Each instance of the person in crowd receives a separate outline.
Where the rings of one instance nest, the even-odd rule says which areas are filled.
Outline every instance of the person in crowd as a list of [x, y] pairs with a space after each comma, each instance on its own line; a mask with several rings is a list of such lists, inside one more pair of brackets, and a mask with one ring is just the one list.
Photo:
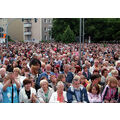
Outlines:
[[84, 63], [83, 68], [83, 74], [88, 81], [91, 79], [91, 74], [88, 69], [86, 65]]
[[108, 75], [108, 71], [105, 67], [104, 70], [103, 68], [101, 72], [102, 76], [101, 79], [100, 84], [102, 87], [103, 90], [104, 88], [106, 84], [107, 79], [106, 81]]
[[48, 83], [49, 84], [49, 88], [50, 87], [55, 91], [58, 89], [56, 87], [57, 83], [57, 79], [55, 75], [51, 75], [50, 77], [50, 81], [52, 82]]
[[57, 67], [53, 67], [53, 73], [55, 73], [55, 76], [58, 77], [59, 73], [59, 68]]
[[21, 88], [22, 86], [21, 73], [21, 71], [18, 67], [13, 69], [13, 73], [15, 78], [20, 84]]
[[113, 70], [112, 69], [111, 74], [113, 77], [117, 77], [118, 75], [118, 71], [117, 70]]
[[86, 88], [85, 89], [83, 85], [80, 85], [80, 83], [79, 79], [73, 79], [72, 84], [68, 89], [67, 94], [67, 99], [68, 103], [85, 103], [89, 102], [87, 93]]
[[46, 80], [41, 80], [40, 83], [41, 88], [39, 89], [37, 93], [37, 97], [40, 103], [49, 103], [49, 101], [51, 97], [51, 96], [54, 91], [52, 88], [48, 87], [48, 81]]
[[45, 76], [50, 84], [51, 80], [50, 82], [50, 76], [55, 74], [52, 72], [51, 71], [51, 65], [49, 64], [47, 64], [45, 68], [46, 68], [46, 71], [39, 75], [38, 80], [36, 83], [39, 87], [39, 85], [41, 77]]
[[19, 83], [15, 78], [13, 73], [8, 73], [8, 75], [4, 78], [3, 85], [3, 90], [2, 88], [3, 92], [3, 103], [18, 103], [19, 101], [19, 99], [18, 92], [17, 92], [20, 88], [20, 84]]
[[19, 97], [19, 102], [22, 103], [36, 103], [37, 102], [36, 91], [33, 87], [32, 89], [32, 81], [30, 79], [26, 78], [23, 82], [24, 87], [20, 90]]
[[117, 76], [118, 84], [118, 103], [120, 103], [120, 76]]
[[3, 94], [2, 96], [3, 90], [2, 92], [3, 85], [4, 84], [0, 83], [0, 103], [4, 102], [3, 101]]
[[52, 95], [49, 102], [52, 103], [66, 103], [67, 101], [66, 91], [64, 91], [64, 85], [62, 81], [59, 81], [57, 84], [57, 91], [53, 93], [52, 94]]
[[93, 74], [94, 69], [99, 69], [99, 65], [98, 67], [99, 63], [100, 62], [96, 59], [95, 58], [94, 64], [91, 68], [90, 66], [90, 73]]
[[89, 83], [89, 81], [84, 77], [86, 76], [81, 75], [80, 78], [80, 84], [84, 86], [86, 88]]
[[117, 88], [118, 82], [116, 78], [112, 76], [113, 77], [108, 77], [107, 79], [108, 83], [104, 89], [104, 90], [102, 94], [102, 99], [104, 103], [116, 103], [118, 100], [118, 86]]
[[100, 89], [98, 85], [91, 85], [88, 93], [88, 99], [90, 103], [101, 103], [102, 102], [102, 98], [100, 93]]
[[62, 81], [64, 85], [64, 91], [67, 91], [68, 87], [66, 81], [65, 75], [63, 74], [59, 74], [57, 79], [58, 83], [60, 81]]
[[91, 77], [91, 83], [88, 84], [86, 88], [88, 92], [92, 83], [93, 86], [95, 84], [99, 86], [101, 92], [102, 89], [100, 83], [101, 79], [101, 75], [100, 74], [96, 75], [92, 74]]
[[4, 68], [0, 68], [0, 83], [3, 83], [3, 78], [5, 77], [6, 73], [6, 69]]

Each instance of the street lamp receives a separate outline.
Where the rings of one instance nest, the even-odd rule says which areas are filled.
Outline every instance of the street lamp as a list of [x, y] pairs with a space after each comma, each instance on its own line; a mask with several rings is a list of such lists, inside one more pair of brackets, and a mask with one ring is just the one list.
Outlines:
[[82, 19], [80, 17], [80, 24], [79, 28], [80, 26], [79, 34], [80, 46], [80, 67], [81, 65], [81, 23]]
[[84, 51], [84, 17], [83, 19], [83, 53]]

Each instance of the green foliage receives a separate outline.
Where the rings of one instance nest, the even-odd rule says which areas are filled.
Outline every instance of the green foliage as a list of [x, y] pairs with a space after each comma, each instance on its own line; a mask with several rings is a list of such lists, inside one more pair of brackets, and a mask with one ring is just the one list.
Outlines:
[[[101, 42], [105, 41], [109, 42], [115, 40], [116, 40], [120, 41], [120, 18], [86, 18], [84, 23], [85, 23], [85, 39], [88, 39], [89, 35], [91, 37], [91, 41], [94, 42], [98, 42], [102, 41]], [[79, 36], [79, 18], [56, 18], [58, 19], [53, 19], [52, 38], [53, 37], [57, 42], [61, 41], [65, 42], [63, 35], [64, 32], [68, 26], [68, 24], [71, 30], [72, 30], [75, 36]], [[75, 39], [74, 40], [75, 42]]]
[[63, 37], [63, 34], [66, 29], [68, 26], [69, 25], [71, 30], [74, 32], [75, 36], [78, 36], [79, 34], [79, 18], [56, 18], [58, 19], [53, 19], [52, 35], [52, 36], [55, 40], [55, 41], [59, 42], [62, 41]]
[[75, 41], [75, 36], [73, 31], [71, 30], [69, 24], [63, 34], [62, 42], [65, 43], [70, 43]]

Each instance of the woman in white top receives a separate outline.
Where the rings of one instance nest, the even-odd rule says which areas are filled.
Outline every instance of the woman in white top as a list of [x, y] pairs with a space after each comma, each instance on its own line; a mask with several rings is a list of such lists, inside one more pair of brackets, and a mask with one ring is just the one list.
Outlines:
[[49, 102], [52, 103], [63, 103], [67, 102], [66, 92], [62, 90], [64, 90], [64, 85], [62, 81], [59, 81], [57, 84], [57, 91], [53, 93], [51, 97]]
[[36, 90], [33, 88], [32, 87], [32, 81], [26, 78], [23, 82], [24, 87], [20, 90], [19, 97], [19, 102], [22, 103], [33, 103], [37, 102], [36, 94]]
[[49, 101], [51, 97], [51, 96], [54, 91], [52, 88], [48, 87], [48, 81], [45, 79], [44, 79], [40, 81], [40, 86], [42, 87], [38, 90], [37, 95], [37, 97], [40, 103], [49, 103]]

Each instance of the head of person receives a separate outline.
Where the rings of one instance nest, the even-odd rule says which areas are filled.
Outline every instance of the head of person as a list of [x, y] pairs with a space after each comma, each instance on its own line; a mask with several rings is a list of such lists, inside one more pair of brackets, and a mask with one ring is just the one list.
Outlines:
[[120, 60], [119, 60], [117, 62], [116, 60], [115, 66], [116, 64], [116, 68], [120, 71]]
[[91, 93], [95, 95], [97, 94], [97, 96], [100, 92], [100, 89], [98, 85], [91, 85], [89, 91]]
[[4, 64], [7, 65], [9, 64], [9, 59], [5, 59], [5, 60]]
[[98, 67], [99, 62], [96, 58], [94, 62], [95, 67]]
[[76, 68], [75, 73], [78, 73], [82, 71], [82, 68], [78, 65], [76, 65], [75, 68]]
[[51, 82], [53, 83], [57, 83], [57, 79], [55, 75], [51, 75], [50, 78]]
[[93, 73], [94, 75], [98, 75], [99, 73], [99, 69], [95, 68], [97, 69], [94, 69]]
[[111, 73], [113, 77], [117, 77], [118, 75], [118, 71], [116, 70], [112, 70]]
[[80, 84], [85, 84], [86, 80], [85, 76], [81, 75], [80, 78]]
[[2, 79], [4, 80], [3, 83], [4, 84], [9, 80], [10, 80], [12, 85], [14, 82], [13, 80], [15, 79], [14, 74], [11, 72], [10, 72]]
[[34, 75], [38, 74], [39, 68], [40, 67], [32, 65], [31, 68], [31, 73]]
[[91, 80], [92, 84], [99, 84], [99, 83], [101, 80], [101, 75], [100, 74], [96, 75], [92, 74], [91, 76]]
[[74, 79], [73, 78], [72, 85], [75, 89], [79, 89], [80, 85], [80, 80], [78, 79]]
[[112, 76], [111, 76], [107, 78], [108, 84], [110, 88], [117, 88], [118, 82], [116, 78]]
[[44, 79], [40, 81], [40, 85], [41, 87], [44, 91], [48, 90], [48, 81], [45, 79]]
[[65, 82], [66, 80], [65, 75], [63, 74], [59, 74], [57, 80], [58, 81], [60, 81]]
[[17, 76], [21, 74], [21, 70], [17, 67], [13, 69], [13, 72], [15, 76]]
[[51, 65], [49, 64], [47, 64], [45, 68], [47, 73], [50, 73], [51, 71]]
[[32, 58], [29, 65], [30, 65], [31, 68], [32, 64], [34, 66], [38, 66], [39, 70], [41, 66], [41, 62], [37, 59], [36, 58]]
[[57, 67], [53, 67], [53, 72], [55, 73], [59, 73], [59, 68]]
[[108, 71], [105, 67], [104, 69], [102, 69], [101, 73], [103, 77], [104, 75], [105, 79], [108, 75]]
[[74, 67], [70, 66], [70, 72], [75, 73], [75, 69], [76, 70]]
[[84, 72], [88, 72], [88, 69], [86, 65], [85, 64], [81, 67], [83, 67]]
[[0, 74], [2, 78], [5, 77], [6, 71], [6, 69], [4, 68], [0, 68]]
[[62, 94], [64, 89], [64, 85], [62, 81], [59, 81], [57, 84], [56, 89], [57, 87], [57, 92], [58, 94]]
[[26, 91], [30, 91], [30, 89], [32, 86], [32, 81], [30, 79], [26, 78], [25, 80], [24, 78], [23, 84], [24, 86]]
[[66, 64], [64, 66], [64, 72], [67, 72], [65, 73], [69, 72], [70, 68], [70, 65]]

